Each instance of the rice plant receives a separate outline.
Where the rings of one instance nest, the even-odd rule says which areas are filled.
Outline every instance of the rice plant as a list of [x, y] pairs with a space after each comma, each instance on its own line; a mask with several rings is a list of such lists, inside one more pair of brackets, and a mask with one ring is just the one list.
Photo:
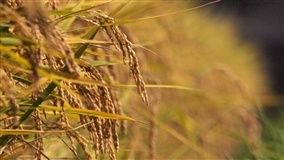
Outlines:
[[[133, 119], [123, 115], [119, 103], [115, 89], [117, 83], [116, 78], [116, 72], [113, 66], [118, 59], [122, 56], [122, 63], [128, 64], [130, 75], [134, 79], [138, 92], [145, 103], [149, 104], [144, 82], [140, 70], [138, 59], [132, 43], [121, 29], [112, 16], [115, 12], [107, 14], [99, 7], [108, 1], [93, 3], [91, 8], [87, 2], [81, 1], [64, 2], [51, 0], [44, 2], [39, 1], [3, 0], [0, 4], [1, 43], [0, 47], [1, 55], [1, 70], [0, 74], [1, 84], [1, 134], [0, 141], [2, 158], [16, 157], [18, 149], [25, 148], [31, 149], [30, 154], [40, 160], [43, 156], [48, 159], [44, 152], [44, 145], [46, 137], [55, 135], [64, 142], [71, 152], [78, 158], [77, 145], [82, 148], [84, 159], [92, 159], [106, 153], [110, 159], [116, 159], [115, 155], [119, 147], [118, 131], [124, 120], [133, 121]], [[82, 135], [78, 130], [84, 129], [87, 133]], [[115, 54], [110, 55], [104, 54], [110, 50]], [[100, 36], [101, 41], [93, 39]], [[98, 55], [99, 51], [105, 55]]]
[[205, 8], [211, 5], [217, 5], [219, 0], [201, 4], [183, 1], [144, 1], [126, 0], [118, 1], [98, 0], [0, 0], [0, 121], [0, 159], [213, 159], [248, 158], [255, 159], [271, 157], [281, 158], [281, 147], [266, 143], [271, 136], [277, 142], [280, 136], [277, 131], [269, 132], [274, 128], [261, 112], [262, 106], [258, 99], [267, 89], [266, 78], [256, 55], [257, 49], [237, 38], [232, 22], [213, 17]]

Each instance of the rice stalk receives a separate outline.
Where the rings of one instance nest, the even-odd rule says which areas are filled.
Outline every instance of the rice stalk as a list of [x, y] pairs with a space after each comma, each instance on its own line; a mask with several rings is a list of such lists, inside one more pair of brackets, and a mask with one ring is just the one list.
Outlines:
[[[7, 117], [3, 125], [6, 130], [2, 130], [4, 134], [0, 137], [0, 143], [3, 149], [0, 155], [0, 157], [4, 157], [7, 150], [11, 151], [11, 155], [14, 155], [13, 151], [16, 144], [26, 142], [25, 137], [18, 139], [15, 135], [33, 134], [35, 140], [33, 144], [28, 144], [34, 153], [35, 159], [49, 158], [44, 153], [44, 145], [45, 141], [43, 133], [51, 133], [55, 129], [61, 133], [65, 131], [65, 136], [70, 140], [70, 144], [69, 148], [77, 158], [76, 148], [78, 144], [82, 148], [86, 159], [98, 158], [101, 154], [107, 154], [110, 159], [116, 159], [116, 153], [119, 148], [119, 141], [118, 137], [119, 123], [118, 119], [131, 120], [131, 118], [123, 117], [116, 93], [111, 86], [115, 81], [115, 72], [112, 66], [99, 66], [95, 66], [89, 65], [85, 62], [80, 60], [91, 42], [87, 41], [80, 45], [69, 43], [66, 39], [66, 35], [56, 26], [60, 21], [54, 24], [48, 13], [43, 7], [40, 1], [16, 0], [5, 0], [0, 2], [0, 12], [1, 24], [8, 24], [8, 29], [5, 34], [11, 37], [15, 37], [14, 43], [6, 39], [1, 39], [0, 51], [0, 55], [4, 60], [3, 67], [1, 63], [0, 77], [1, 83], [9, 85], [1, 85], [1, 106], [5, 106], [10, 112], [4, 113]], [[128, 39], [125, 33], [116, 25], [108, 26], [103, 26], [107, 23], [113, 23], [114, 19], [108, 16], [103, 12], [91, 7], [75, 14], [66, 14], [64, 18], [75, 17], [73, 24], [82, 19], [92, 23], [86, 24], [93, 27], [82, 39], [91, 40], [102, 30], [106, 33], [111, 41], [122, 54], [124, 63], [128, 62], [130, 69], [130, 73], [134, 79], [139, 93], [146, 104], [149, 105], [148, 97], [145, 88], [145, 84], [141, 75], [137, 56], [134, 50], [134, 46]], [[54, 0], [49, 0], [46, 5], [51, 10], [57, 10], [61, 2]], [[83, 125], [90, 123], [84, 127], [88, 134], [84, 134], [72, 129], [77, 122]], [[22, 90], [32, 89], [32, 91], [25, 93], [21, 97], [19, 92], [14, 92], [14, 85]], [[56, 120], [52, 119], [50, 114], [45, 113], [49, 109], [59, 112], [59, 115], [54, 113], [53, 117], [60, 117]], [[79, 120], [74, 124], [74, 119], [69, 117], [69, 113], [76, 114]], [[77, 17], [83, 13], [91, 17], [92, 22], [87, 18], [83, 16]], [[89, 144], [92, 144], [95, 154], [95, 158], [90, 149]], [[95, 55], [92, 60], [94, 63], [99, 62]], [[112, 59], [106, 58], [106, 64], [110, 63]], [[34, 124], [30, 131], [27, 124]], [[83, 81], [88, 78], [91, 83]], [[21, 104], [20, 111], [18, 101]], [[12, 129], [10, 133], [7, 129]]]

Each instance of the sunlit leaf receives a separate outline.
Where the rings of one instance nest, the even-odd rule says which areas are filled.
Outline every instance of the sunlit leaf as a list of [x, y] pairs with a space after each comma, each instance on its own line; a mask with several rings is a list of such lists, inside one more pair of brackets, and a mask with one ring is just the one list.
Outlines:
[[[183, 86], [175, 85], [168, 85], [152, 84], [145, 84], [145, 87], [148, 88], [162, 88], [182, 90], [185, 90], [197, 92], [202, 92], [201, 90], [187, 87]], [[114, 87], [120, 87], [131, 88], [135, 88], [136, 86], [137, 85], [121, 84], [113, 84]]]
[[13, 129], [0, 129], [0, 135], [29, 135], [41, 133], [45, 134], [49, 133], [49, 134], [53, 133], [51, 134], [60, 133], [65, 133], [65, 131], [64, 130], [60, 130], [56, 131], [57, 130], [48, 131], [32, 130]]
[[105, 24], [106, 26], [111, 25], [117, 25], [130, 23], [134, 23], [148, 20], [155, 19], [163, 17], [168, 16], [179, 14], [185, 13], [191, 11], [196, 10], [201, 8], [206, 7], [213, 4], [220, 2], [222, 0], [214, 0], [216, 1], [212, 1], [196, 7], [180, 10], [176, 11], [163, 14], [150, 16], [146, 17], [137, 18], [133, 19], [124, 19], [116, 20], [114, 24]]
[[0, 45], [0, 56], [6, 60], [14, 64], [24, 68], [31, 68], [31, 66], [29, 62], [25, 59], [23, 58], [13, 51], [12, 52], [12, 48], [6, 47], [2, 45]]
[[[135, 121], [134, 119], [127, 116], [114, 114], [103, 112], [93, 110], [77, 108], [65, 107], [64, 110], [66, 114], [84, 115], [93, 116], [102, 118], [111, 119], [124, 120]], [[52, 106], [46, 105], [40, 105], [40, 108], [47, 110], [61, 111], [63, 110], [59, 107]]]
[[21, 45], [22, 43], [22, 41], [20, 39], [12, 37], [0, 37], [0, 44], [7, 45]]

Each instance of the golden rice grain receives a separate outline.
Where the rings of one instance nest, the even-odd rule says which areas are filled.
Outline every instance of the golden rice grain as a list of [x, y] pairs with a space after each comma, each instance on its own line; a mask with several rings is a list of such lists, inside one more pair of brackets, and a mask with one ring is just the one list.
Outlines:
[[[43, 103], [48, 105], [50, 104], [61, 108], [59, 114], [60, 118], [55, 120], [49, 118], [44, 111], [40, 112], [43, 109], [36, 109], [32, 115], [26, 123], [32, 123], [34, 127], [33, 129], [41, 131], [55, 129], [64, 130], [70, 141], [70, 148], [76, 157], [77, 144], [82, 148], [86, 159], [98, 158], [102, 154], [107, 154], [110, 159], [116, 159], [116, 153], [119, 147], [119, 142], [118, 133], [119, 127], [126, 129], [125, 124], [116, 120], [83, 115], [79, 115], [79, 123], [84, 126], [88, 133], [88, 137], [73, 129], [74, 125], [65, 112], [66, 107], [70, 107], [93, 110], [114, 114], [123, 114], [118, 100], [116, 91], [114, 91], [109, 86], [115, 82], [115, 72], [112, 66], [97, 68], [91, 66], [78, 64], [71, 46], [66, 42], [64, 34], [59, 30], [55, 24], [50, 23], [50, 19], [40, 3], [40, 1], [16, 0], [5, 0], [0, 2], [0, 17], [5, 23], [13, 25], [10, 32], [16, 36], [23, 37], [28, 41], [19, 46], [13, 51], [21, 57], [28, 61], [31, 66], [31, 73], [27, 73], [17, 72], [34, 85], [38, 83], [41, 78], [38, 72], [38, 68], [44, 68], [56, 71], [62, 71], [71, 74], [73, 78], [85, 78], [99, 82], [104, 85], [88, 85], [68, 82], [68, 80], [62, 80], [49, 98]], [[90, 11], [91, 18], [82, 16], [80, 18], [91, 23], [102, 27], [104, 32], [112, 42], [117, 49], [122, 53], [124, 63], [128, 63], [131, 75], [134, 79], [139, 93], [146, 104], [149, 105], [148, 95], [147, 94], [144, 81], [141, 75], [138, 59], [132, 44], [125, 33], [121, 30], [119, 26], [114, 25], [115, 20], [101, 11]], [[31, 86], [15, 80], [11, 77], [15, 74], [12, 70], [7, 72], [0, 67], [0, 76], [1, 84], [8, 84], [6, 85], [0, 85], [0, 105], [6, 106], [7, 99], [9, 106], [13, 112], [11, 115], [7, 115], [7, 119], [3, 121], [3, 128], [8, 128], [12, 126], [17, 129], [25, 129], [26, 127], [17, 124], [17, 119], [16, 115], [19, 108], [14, 90], [14, 83], [17, 82], [17, 86], [26, 89]], [[44, 148], [43, 134], [38, 133], [34, 135], [35, 145], [31, 147], [34, 152], [35, 159], [42, 159]], [[47, 84], [45, 83], [40, 85], [36, 85], [36, 89], [26, 98], [34, 102], [39, 99]], [[47, 4], [50, 9], [56, 10], [59, 3], [57, 0], [49, 0]], [[14, 138], [8, 145], [8, 150], [12, 153], [18, 139]], [[92, 142], [96, 157], [92, 156], [88, 143]], [[57, 124], [54, 128], [50, 127], [49, 124]], [[54, 51], [59, 52], [59, 54], [50, 54]], [[46, 122], [42, 118], [42, 112], [45, 117]], [[111, 61], [107, 57], [105, 61]], [[93, 57], [95, 62], [97, 57]], [[63, 70], [67, 68], [67, 71]]]

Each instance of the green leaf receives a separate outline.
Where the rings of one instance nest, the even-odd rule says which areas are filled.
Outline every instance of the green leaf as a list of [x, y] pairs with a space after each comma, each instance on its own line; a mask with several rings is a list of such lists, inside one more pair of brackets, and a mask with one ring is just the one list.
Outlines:
[[22, 67], [20, 68], [30, 69], [31, 67], [30, 63], [25, 59], [23, 58], [13, 51], [11, 47], [7, 47], [2, 45], [0, 45], [0, 56], [9, 62], [16, 65], [17, 66]]
[[0, 37], [0, 44], [9, 45], [21, 45], [22, 43], [23, 42], [19, 39], [14, 37]]
[[[111, 1], [101, 1], [97, 4], [94, 4], [94, 2], [89, 3], [91, 4], [86, 5], [85, 1], [84, 3], [80, 2], [78, 5], [73, 8], [71, 12], [64, 15], [52, 21], [56, 24], [69, 18], [70, 18], [74, 17], [78, 15], [82, 15], [91, 10], [99, 6], [110, 2]], [[83, 4], [85, 6], [87, 6], [87, 8], [83, 8]], [[91, 6], [91, 7], [88, 6], [92, 5]], [[84, 9], [81, 9], [82, 8]]]
[[[57, 86], [58, 85], [54, 82], [52, 82], [46, 87], [48, 88], [45, 88], [43, 92], [32, 105], [31, 108], [33, 108], [28, 110], [24, 113], [25, 114], [20, 117], [19, 124], [23, 123], [40, 104], [47, 99], [47, 98]], [[2, 138], [1, 136], [0, 143], [2, 139]]]
[[[68, 31], [68, 30], [74, 21], [75, 21], [76, 17], [74, 16], [72, 17], [71, 18], [60, 21], [61, 22], [57, 25], [64, 31]], [[82, 3], [84, 3], [84, 0], [83, 0], [79, 2], [79, 4], [74, 7], [73, 7], [71, 11], [73, 12], [76, 11], [80, 11]], [[67, 15], [68, 15], [68, 13], [64, 14]]]
[[22, 77], [15, 75], [12, 76], [13, 79], [28, 85], [31, 85], [32, 83], [32, 82], [26, 79], [25, 79]]
[[110, 66], [114, 65], [123, 64], [123, 63], [122, 61], [116, 62], [111, 62], [102, 60], [98, 60], [94, 61], [87, 58], [82, 58], [79, 63], [79, 64], [84, 65], [88, 65], [93, 67], [106, 66]]
[[[75, 54], [75, 58], [79, 59], [88, 47], [89, 45], [89, 43], [87, 43], [80, 45], [76, 50]], [[100, 26], [96, 26], [94, 27], [84, 36], [82, 37], [85, 39], [93, 39], [98, 32], [101, 27]]]

